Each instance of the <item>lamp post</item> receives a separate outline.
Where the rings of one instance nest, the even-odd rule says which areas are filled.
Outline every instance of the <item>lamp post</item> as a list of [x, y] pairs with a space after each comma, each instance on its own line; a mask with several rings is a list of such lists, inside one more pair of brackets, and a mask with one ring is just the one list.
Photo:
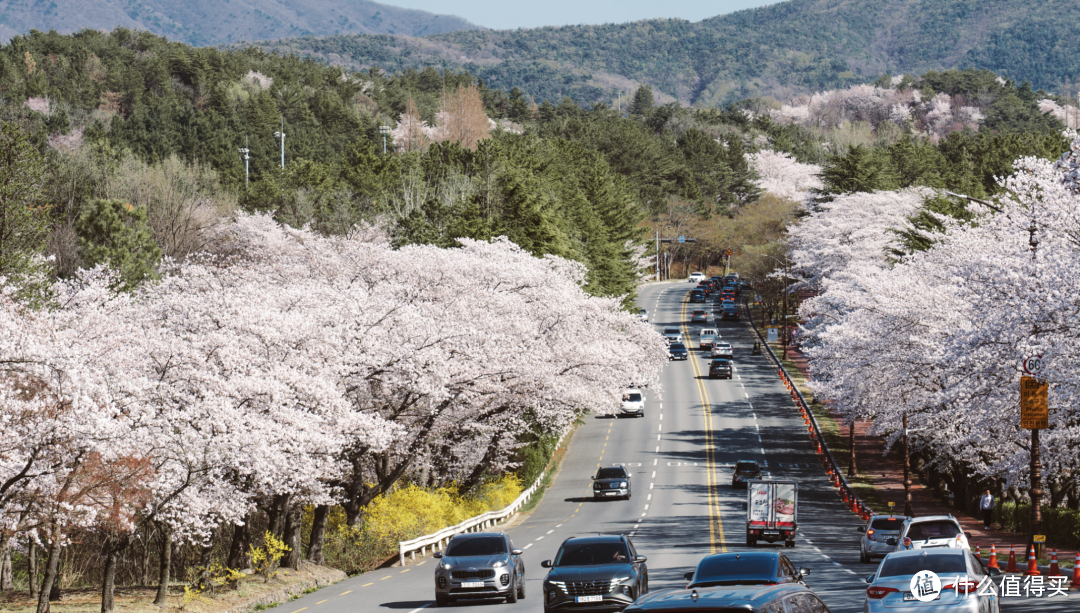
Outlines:
[[[1031, 506], [1030, 529], [1030, 541], [1035, 549], [1036, 558], [1043, 556], [1045, 552], [1045, 543], [1035, 543], [1035, 535], [1042, 534], [1041, 500], [1043, 492], [1041, 486], [1041, 467], [1039, 428], [1033, 427], [1031, 431], [1030, 476], [1031, 486], [1030, 490]], [[1036, 276], [1036, 261], [1038, 241], [1036, 234], [1038, 229], [1033, 216], [1029, 226], [1029, 244], [1031, 248], [1032, 268], [1032, 277]], [[1033, 338], [1037, 333], [1037, 327], [1033, 323]]]
[[249, 170], [250, 150], [247, 145], [247, 140], [246, 138], [245, 147], [239, 148], [239, 152], [241, 159], [244, 163], [245, 169], [245, 187], [247, 187], [249, 183]]
[[383, 144], [383, 154], [385, 155], [387, 151], [387, 144], [386, 140], [387, 136], [392, 130], [390, 126], [384, 125], [379, 125], [379, 131], [382, 136]]
[[281, 130], [274, 133], [275, 138], [279, 139], [280, 143], [280, 152], [281, 158], [280, 165], [283, 170], [285, 166], [285, 135], [283, 125], [283, 116], [281, 119]]

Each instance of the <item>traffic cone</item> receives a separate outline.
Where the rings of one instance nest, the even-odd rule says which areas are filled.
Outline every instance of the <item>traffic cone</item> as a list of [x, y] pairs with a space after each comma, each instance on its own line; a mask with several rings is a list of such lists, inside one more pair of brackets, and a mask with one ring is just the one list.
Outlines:
[[842, 498], [845, 505], [849, 504], [849, 498], [846, 489], [842, 489], [841, 492]]
[[1015, 554], [1013, 545], [1010, 545], [1010, 551], [1006, 572], [1015, 573], [1019, 572], [1016, 562]]
[[992, 543], [989, 556], [989, 561], [986, 568], [1000, 568], [998, 564], [996, 549], [996, 546]]
[[1048, 573], [1048, 576], [1052, 577], [1061, 576], [1056, 550], [1051, 551], [1050, 565]]
[[1071, 590], [1075, 589], [1080, 591], [1080, 552], [1074, 554], [1074, 568], [1072, 580], [1069, 589]]
[[976, 555], [980, 560], [981, 562], [981, 548], [979, 544], [975, 542]]
[[822, 455], [823, 453], [820, 442], [818, 442], [817, 447], [816, 453], [819, 455]]
[[1027, 567], [1023, 575], [1026, 576], [1041, 576], [1041, 573], [1038, 569], [1033, 545], [1029, 546], [1028, 562]]

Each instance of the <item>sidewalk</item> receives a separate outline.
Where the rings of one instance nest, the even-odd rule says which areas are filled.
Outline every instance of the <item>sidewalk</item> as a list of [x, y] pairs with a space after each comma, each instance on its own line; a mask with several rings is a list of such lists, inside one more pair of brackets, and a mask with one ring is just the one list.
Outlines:
[[[902, 450], [896, 445], [888, 455], [884, 455], [885, 443], [880, 437], [867, 434], [871, 422], [856, 422], [855, 433], [855, 447], [858, 474], [872, 483], [883, 501], [896, 503], [896, 513], [902, 514], [904, 507], [903, 467]], [[955, 509], [936, 498], [931, 490], [924, 487], [913, 473], [911, 491], [912, 507], [916, 516], [952, 514], [960, 523], [964, 531], [971, 533], [970, 545], [980, 545], [984, 556], [988, 555], [991, 544], [995, 545], [1000, 565], [1004, 569], [1008, 560], [1009, 546], [1015, 546], [1017, 562], [1022, 571], [1027, 560], [1027, 536], [993, 529], [984, 531], [981, 519], [970, 516], [965, 512]], [[807, 380], [811, 379], [806, 357], [796, 349], [789, 347], [788, 356]], [[1057, 550], [1059, 563], [1071, 566], [1076, 552], [1063, 550], [1047, 542], [1047, 558], [1051, 549]], [[840, 460], [841, 464], [846, 468], [846, 461]]]

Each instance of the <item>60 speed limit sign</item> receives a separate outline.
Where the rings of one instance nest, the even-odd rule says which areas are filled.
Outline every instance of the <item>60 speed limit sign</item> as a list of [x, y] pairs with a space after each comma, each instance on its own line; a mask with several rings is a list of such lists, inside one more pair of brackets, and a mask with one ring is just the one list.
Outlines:
[[1025, 358], [1023, 361], [1023, 368], [1026, 373], [1034, 376], [1040, 374], [1044, 368], [1043, 360], [1041, 356], [1031, 356]]

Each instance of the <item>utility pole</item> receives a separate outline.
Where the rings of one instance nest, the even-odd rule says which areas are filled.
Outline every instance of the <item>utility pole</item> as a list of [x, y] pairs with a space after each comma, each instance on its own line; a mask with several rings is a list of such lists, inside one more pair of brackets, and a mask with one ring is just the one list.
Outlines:
[[660, 230], [659, 226], [656, 230], [656, 259], [655, 263], [656, 273], [656, 280], [660, 281]]
[[387, 142], [386, 140], [387, 136], [392, 130], [389, 126], [385, 125], [380, 125], [379, 131], [382, 136], [383, 144], [383, 155], [386, 155], [387, 149]]
[[[1030, 532], [1030, 542], [1034, 546], [1036, 558], [1043, 556], [1045, 552], [1045, 542], [1035, 543], [1035, 535], [1042, 535], [1041, 499], [1043, 492], [1041, 488], [1041, 466], [1039, 428], [1033, 427], [1031, 431], [1030, 474], [1031, 487], [1030, 491], [1031, 505]], [[1036, 237], [1037, 227], [1034, 217], [1034, 211], [1032, 211], [1032, 218], [1028, 229], [1029, 233], [1029, 243], [1032, 254], [1032, 265], [1031, 276], [1036, 277], [1037, 264], [1036, 260], [1038, 241]], [[1037, 334], [1037, 326], [1033, 323], [1032, 335], [1034, 340]]]
[[283, 115], [281, 121], [281, 130], [274, 133], [274, 136], [280, 140], [280, 146], [281, 162], [280, 160], [281, 169], [283, 170], [285, 166], [285, 136], [283, 124]]
[[904, 480], [903, 482], [905, 494], [904, 514], [909, 517], [914, 517], [911, 501], [911, 487], [912, 483], [910, 475], [910, 455], [908, 435], [908, 419], [906, 411], [902, 417], [903, 433], [904, 461]]
[[239, 149], [240, 156], [244, 163], [245, 167], [245, 187], [249, 186], [249, 170], [250, 150], [248, 146], [248, 139], [246, 136], [245, 141], [245, 146]]

